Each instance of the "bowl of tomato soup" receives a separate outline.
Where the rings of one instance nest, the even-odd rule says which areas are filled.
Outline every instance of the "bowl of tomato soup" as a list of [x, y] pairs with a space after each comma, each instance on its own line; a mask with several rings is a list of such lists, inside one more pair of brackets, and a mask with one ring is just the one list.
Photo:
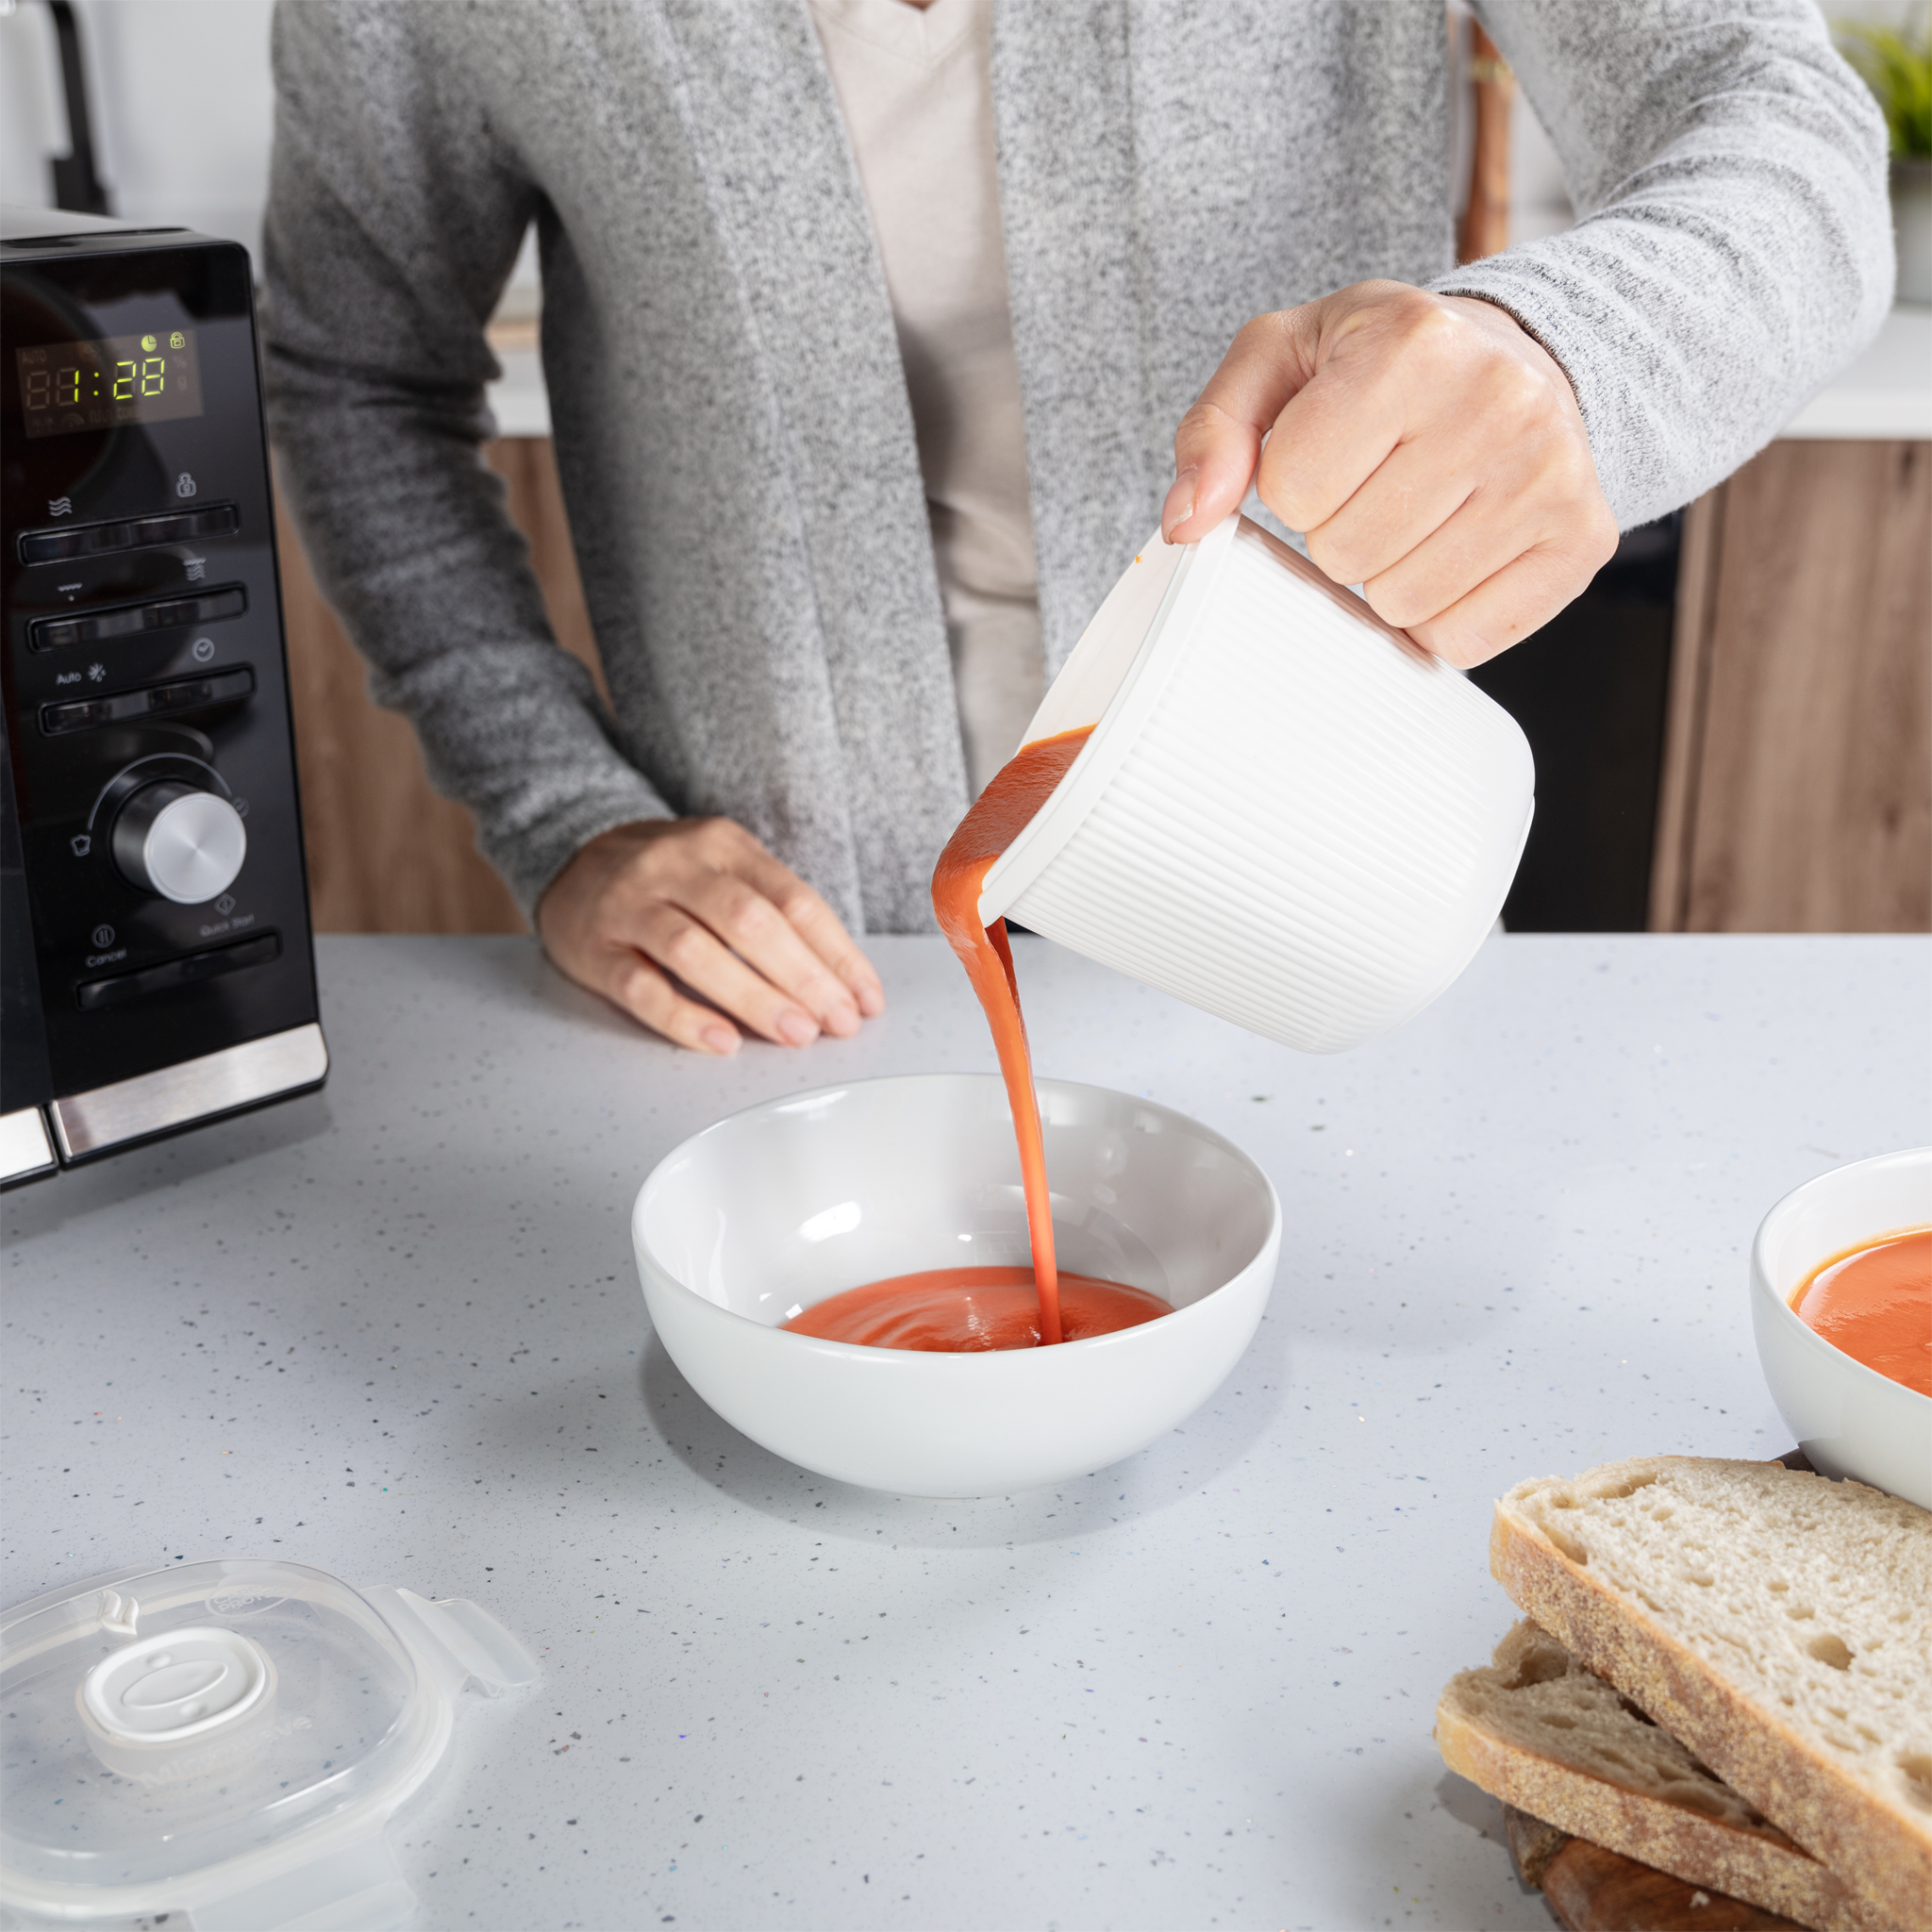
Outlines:
[[1752, 1253], [1752, 1310], [1758, 1353], [1775, 1405], [1814, 1467], [1826, 1475], [1855, 1477], [1932, 1509], [1932, 1147], [1883, 1155], [1834, 1170], [1799, 1187], [1772, 1208], [1757, 1231]]
[[660, 1341], [694, 1390], [727, 1422], [779, 1456], [825, 1476], [895, 1493], [954, 1497], [1004, 1494], [1095, 1471], [1146, 1447], [1207, 1401], [1252, 1340], [1274, 1280], [1280, 1239], [1280, 1204], [1266, 1175], [1230, 1141], [1171, 1108], [1109, 1090], [1047, 1078], [1035, 1083], [1058, 1275], [1058, 1342], [1042, 1341], [1025, 1200], [1007, 1086], [997, 1074], [933, 1074], [856, 1081], [756, 1106], [721, 1121], [671, 1152], [643, 1183], [632, 1213], [633, 1242], [645, 1302]]

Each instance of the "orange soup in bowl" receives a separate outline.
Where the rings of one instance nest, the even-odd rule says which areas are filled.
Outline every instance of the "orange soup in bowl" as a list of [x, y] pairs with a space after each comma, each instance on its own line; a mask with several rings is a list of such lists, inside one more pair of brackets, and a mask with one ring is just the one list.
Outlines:
[[1812, 1271], [1790, 1296], [1789, 1305], [1806, 1324], [1846, 1355], [1909, 1389], [1932, 1396], [1932, 1225], [1893, 1230], [1832, 1257]]

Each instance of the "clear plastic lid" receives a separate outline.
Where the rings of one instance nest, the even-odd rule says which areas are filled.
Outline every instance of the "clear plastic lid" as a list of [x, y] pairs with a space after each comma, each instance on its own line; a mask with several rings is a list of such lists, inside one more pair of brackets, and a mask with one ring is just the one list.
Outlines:
[[24, 1605], [0, 1618], [0, 1902], [19, 1924], [107, 1922], [178, 1910], [197, 1932], [264, 1932], [300, 1919], [305, 1929], [399, 1924], [414, 1906], [383, 1839], [388, 1820], [432, 1771], [450, 1739], [457, 1695], [468, 1685], [491, 1694], [535, 1681], [537, 1669], [525, 1649], [476, 1605], [383, 1588], [358, 1592], [326, 1573], [289, 1562], [223, 1560], [102, 1576]]

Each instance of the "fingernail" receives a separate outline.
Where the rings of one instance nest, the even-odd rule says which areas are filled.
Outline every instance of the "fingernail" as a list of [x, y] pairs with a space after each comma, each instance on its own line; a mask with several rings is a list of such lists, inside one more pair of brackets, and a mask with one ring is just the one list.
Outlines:
[[857, 991], [858, 1004], [861, 1014], [866, 1017], [874, 1017], [885, 1010], [886, 1003], [882, 988], [873, 985], [861, 985]]
[[720, 1024], [710, 1024], [700, 1029], [700, 1041], [707, 1050], [722, 1056], [733, 1055], [740, 1049], [741, 1038], [735, 1029]]
[[849, 1037], [858, 1031], [862, 1023], [857, 1006], [850, 1002], [841, 1002], [828, 1008], [819, 1015], [820, 1024], [824, 1031], [840, 1038]]
[[777, 1021], [777, 1029], [781, 1037], [787, 1043], [796, 1046], [808, 1045], [819, 1036], [820, 1027], [804, 1012], [793, 1009], [784, 1013]]
[[1178, 474], [1170, 488], [1163, 508], [1161, 522], [1163, 540], [1172, 542], [1173, 531], [1192, 517], [1198, 479], [1197, 468], [1191, 466]]

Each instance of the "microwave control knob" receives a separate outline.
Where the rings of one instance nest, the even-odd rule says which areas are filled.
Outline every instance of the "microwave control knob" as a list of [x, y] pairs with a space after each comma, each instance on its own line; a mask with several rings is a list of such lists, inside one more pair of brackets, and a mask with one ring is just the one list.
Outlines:
[[121, 808], [113, 827], [110, 846], [117, 868], [131, 885], [181, 905], [199, 905], [214, 899], [230, 886], [243, 866], [247, 842], [244, 822], [225, 797], [177, 780], [165, 778], [140, 789]]

